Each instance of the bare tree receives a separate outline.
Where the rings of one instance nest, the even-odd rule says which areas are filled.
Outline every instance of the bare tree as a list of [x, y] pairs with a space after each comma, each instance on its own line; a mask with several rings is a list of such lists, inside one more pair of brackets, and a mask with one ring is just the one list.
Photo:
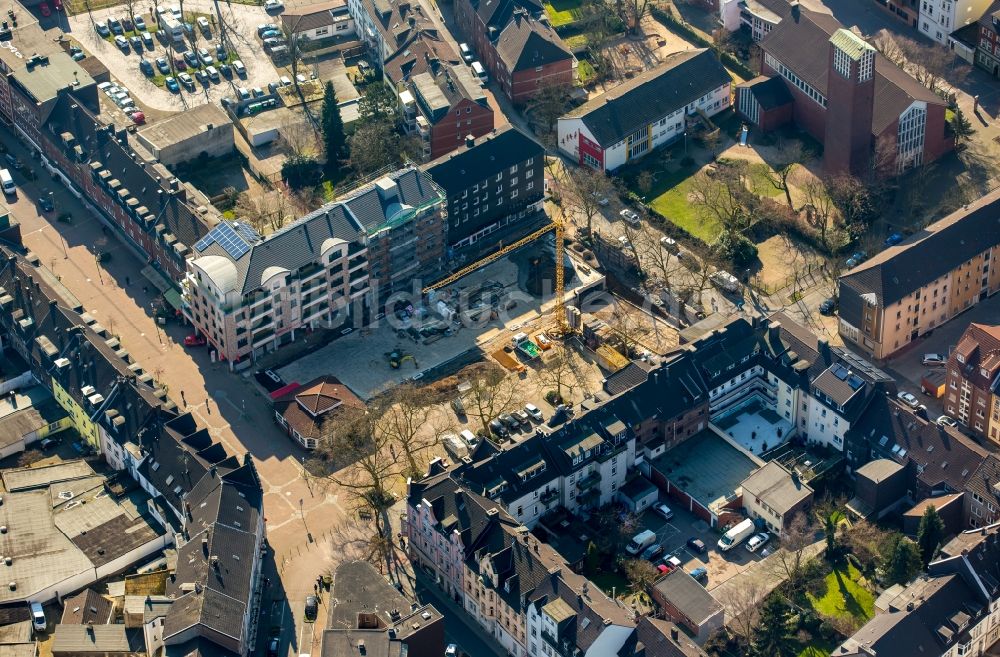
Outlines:
[[781, 548], [771, 556], [772, 566], [776, 573], [787, 580], [792, 590], [798, 590], [802, 584], [801, 577], [805, 549], [814, 542], [814, 532], [809, 528], [805, 515], [801, 512], [795, 514], [782, 530], [781, 537]]
[[503, 413], [515, 410], [520, 404], [522, 397], [522, 387], [518, 378], [509, 376], [505, 370], [498, 366], [491, 366], [468, 378], [470, 388], [464, 392], [463, 401], [467, 415], [479, 421], [485, 434], [489, 434], [488, 424]]
[[644, 270], [649, 280], [662, 285], [668, 290], [672, 289], [674, 278], [685, 269], [675, 254], [676, 247], [667, 246], [662, 241], [666, 236], [646, 225], [641, 230], [636, 231], [635, 242], [643, 263]]
[[383, 404], [384, 410], [376, 422], [377, 427], [390, 440], [390, 450], [403, 462], [403, 472], [406, 477], [417, 478], [425, 471], [430, 450], [437, 446], [446, 428], [440, 417], [436, 414], [430, 394], [426, 389], [418, 387], [412, 383], [404, 383], [390, 389]]
[[656, 580], [659, 574], [655, 566], [649, 561], [645, 559], [631, 559], [624, 562], [625, 575], [634, 596], [646, 604], [650, 603], [648, 589]]
[[545, 387], [554, 390], [560, 404], [584, 381], [584, 380], [576, 359], [568, 346], [564, 343], [554, 343], [549, 356], [544, 362], [544, 366], [539, 371], [539, 380]]
[[744, 574], [739, 575], [740, 579], [737, 585], [729, 589], [726, 599], [726, 604], [728, 615], [728, 627], [744, 644], [748, 644], [758, 623], [760, 606], [768, 592], [759, 580]]
[[786, 140], [779, 148], [776, 154], [771, 168], [767, 168], [767, 178], [774, 188], [784, 193], [789, 208], [794, 208], [790, 192], [789, 178], [796, 166], [800, 164], [803, 157], [802, 143], [797, 140]]
[[586, 235], [591, 235], [593, 231], [593, 221], [600, 213], [602, 207], [608, 204], [608, 198], [615, 193], [614, 185], [605, 174], [585, 166], [575, 167], [564, 167], [564, 174], [561, 187], [563, 202], [567, 208], [582, 215], [586, 221]]
[[704, 218], [716, 220], [726, 231], [741, 231], [749, 226], [754, 199], [748, 188], [749, 178], [748, 163], [744, 161], [735, 161], [730, 163], [720, 164], [711, 176], [708, 171], [697, 174], [692, 180], [691, 189], [692, 203]]
[[836, 215], [836, 209], [823, 183], [816, 179], [810, 179], [803, 186], [806, 202], [803, 208], [806, 224], [818, 232], [821, 244], [828, 249], [827, 232]]
[[905, 64], [907, 56], [906, 52], [897, 41], [897, 38], [887, 30], [882, 29], [873, 36], [869, 41], [872, 46], [888, 60], [894, 64], [901, 67]]
[[618, 302], [613, 306], [611, 316], [605, 321], [619, 339], [625, 356], [629, 357], [638, 351], [637, 347], [642, 346], [644, 341], [648, 339], [650, 334], [649, 328], [644, 324], [645, 318], [644, 314], [625, 302]]

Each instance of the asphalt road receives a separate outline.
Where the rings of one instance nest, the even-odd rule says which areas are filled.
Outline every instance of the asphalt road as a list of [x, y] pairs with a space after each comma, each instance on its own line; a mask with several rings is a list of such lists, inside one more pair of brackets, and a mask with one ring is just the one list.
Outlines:
[[418, 600], [434, 605], [444, 616], [446, 643], [455, 643], [465, 652], [475, 657], [505, 657], [505, 653], [500, 649], [498, 644], [494, 641], [454, 602], [444, 595], [420, 568], [415, 568], [416, 582], [415, 590]]

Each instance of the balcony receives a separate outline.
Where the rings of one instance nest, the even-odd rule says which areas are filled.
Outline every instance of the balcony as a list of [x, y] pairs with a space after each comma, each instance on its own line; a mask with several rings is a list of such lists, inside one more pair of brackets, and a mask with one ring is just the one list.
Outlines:
[[358, 268], [367, 265], [367, 258], [362, 256], [358, 256], [351, 259], [348, 264], [348, 270], [353, 271]]
[[253, 343], [253, 348], [257, 348], [274, 338], [275, 333], [273, 330], [269, 330], [264, 333], [255, 337]]
[[251, 322], [271, 313], [274, 307], [270, 304], [262, 307], [257, 307], [253, 308], [250, 316]]
[[541, 494], [539, 498], [540, 502], [544, 505], [547, 505], [558, 498], [559, 494], [558, 489], [550, 488]]
[[578, 489], [582, 492], [590, 489], [599, 484], [602, 478], [600, 472], [595, 470], [578, 481], [577, 484]]

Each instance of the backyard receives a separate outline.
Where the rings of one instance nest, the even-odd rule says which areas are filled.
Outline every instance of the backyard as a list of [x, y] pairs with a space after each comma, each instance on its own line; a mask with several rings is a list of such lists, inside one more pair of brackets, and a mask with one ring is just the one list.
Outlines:
[[553, 0], [544, 4], [545, 11], [549, 18], [551, 24], [554, 28], [569, 24], [578, 19], [580, 10], [582, 4], [581, 0]]
[[874, 595], [864, 586], [861, 572], [850, 563], [836, 565], [824, 579], [825, 590], [820, 596], [807, 591], [806, 595], [814, 611], [823, 616], [852, 620], [858, 627], [871, 618], [874, 612]]

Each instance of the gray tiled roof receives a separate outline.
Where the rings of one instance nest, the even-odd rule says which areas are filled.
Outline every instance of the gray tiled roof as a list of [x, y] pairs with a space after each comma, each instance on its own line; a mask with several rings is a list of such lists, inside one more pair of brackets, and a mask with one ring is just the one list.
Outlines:
[[580, 118], [599, 144], [606, 148], [624, 139], [636, 131], [686, 106], [719, 87], [733, 80], [714, 53], [707, 49], [698, 49], [668, 55], [661, 64], [606, 92], [564, 115], [563, 119]]
[[511, 74], [573, 58], [572, 54], [552, 28], [547, 24], [533, 18], [524, 10], [515, 10], [506, 25], [502, 30], [496, 44], [497, 53]]
[[497, 129], [485, 136], [476, 140], [472, 148], [464, 146], [420, 167], [443, 189], [449, 194], [462, 191], [477, 181], [492, 179], [496, 174], [524, 161], [529, 158], [541, 158], [544, 154], [544, 148], [531, 137], [512, 125], [508, 125]]
[[723, 607], [704, 587], [681, 568], [677, 568], [661, 578], [653, 585], [657, 592], [673, 605], [681, 613], [695, 624], [700, 625], [713, 616], [722, 613]]
[[763, 110], [771, 110], [792, 103], [793, 99], [791, 93], [780, 77], [759, 76], [737, 86], [748, 89]]

